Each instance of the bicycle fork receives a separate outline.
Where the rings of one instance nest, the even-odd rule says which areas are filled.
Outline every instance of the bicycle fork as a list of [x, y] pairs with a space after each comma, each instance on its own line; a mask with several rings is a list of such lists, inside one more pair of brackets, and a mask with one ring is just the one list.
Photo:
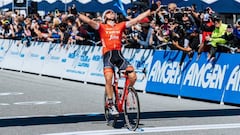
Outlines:
[[[125, 102], [125, 97], [129, 96], [128, 95], [128, 86], [129, 84], [128, 79], [125, 83], [123, 90], [121, 90], [121, 93], [119, 89], [118, 90], [118, 85], [115, 86], [116, 94], [116, 101], [117, 107], [119, 112], [123, 112], [125, 110], [123, 108], [126, 101]], [[115, 83], [118, 84], [118, 83], [119, 82]]]

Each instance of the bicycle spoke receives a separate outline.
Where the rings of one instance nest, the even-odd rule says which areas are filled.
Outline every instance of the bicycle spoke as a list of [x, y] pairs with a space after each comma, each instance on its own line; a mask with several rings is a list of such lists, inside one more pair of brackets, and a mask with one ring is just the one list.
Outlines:
[[137, 94], [134, 88], [133, 87], [129, 87], [128, 94], [128, 95], [125, 100], [124, 113], [126, 124], [129, 130], [133, 130], [134, 131], [138, 128], [140, 117], [140, 110], [139, 99]]

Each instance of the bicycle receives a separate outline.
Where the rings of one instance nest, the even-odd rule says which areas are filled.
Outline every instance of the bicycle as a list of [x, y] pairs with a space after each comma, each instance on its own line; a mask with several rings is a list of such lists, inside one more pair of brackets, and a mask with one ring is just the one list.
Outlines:
[[[130, 72], [123, 70], [118, 70], [117, 73], [115, 69], [114, 71], [114, 73], [113, 90], [114, 92], [113, 101], [115, 101], [115, 105], [119, 113], [123, 113], [124, 114], [125, 122], [126, 125], [129, 130], [134, 131], [138, 128], [139, 123], [140, 119], [140, 107], [139, 98], [137, 93], [134, 87], [130, 86], [129, 88], [129, 84], [130, 82], [128, 76], [128, 75]], [[115, 127], [115, 125], [118, 119], [119, 115], [118, 116], [114, 116], [109, 113], [108, 108], [107, 96], [105, 92], [104, 97], [104, 102], [105, 118], [107, 122], [108, 125]], [[118, 82], [120, 78], [124, 78], [125, 79], [124, 86], [123, 88], [118, 87]], [[143, 72], [145, 75], [145, 68]], [[117, 75], [118, 73], [118, 77]]]

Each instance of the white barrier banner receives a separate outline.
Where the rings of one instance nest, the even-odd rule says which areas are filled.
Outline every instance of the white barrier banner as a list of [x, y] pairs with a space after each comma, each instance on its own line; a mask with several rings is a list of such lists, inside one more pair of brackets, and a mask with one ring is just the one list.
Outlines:
[[66, 60], [62, 77], [65, 78], [82, 81], [86, 81], [86, 76], [89, 69], [91, 53], [90, 54], [91, 48], [91, 46], [85, 46], [73, 45], [69, 48], [68, 53], [67, 60]]
[[4, 57], [4, 60], [2, 62], [2, 68], [10, 69], [15, 70], [19, 70], [21, 71], [23, 63], [23, 62], [25, 55], [25, 49], [24, 51], [25, 46], [23, 44], [19, 44], [17, 47], [17, 43], [21, 42], [18, 40], [7, 40], [7, 41], [3, 43], [5, 44], [9, 44], [7, 45], [8, 47], [5, 52], [6, 53]]
[[[103, 71], [102, 48], [101, 46], [71, 45], [67, 51], [66, 46], [60, 46], [60, 44], [50, 43], [36, 42], [32, 42], [31, 47], [26, 47], [21, 44], [18, 47], [15, 40], [8, 40], [0, 41], [1, 45], [8, 44], [6, 48], [4, 47], [0, 47], [0, 59], [2, 56], [2, 67], [17, 70], [24, 70], [22, 71], [37, 73], [45, 75], [65, 78], [67, 79], [83, 81], [99, 84], [105, 84], [105, 81]], [[141, 49], [137, 49], [123, 48], [123, 54], [128, 61], [132, 64], [137, 72], [138, 80], [136, 81], [135, 88], [139, 90], [145, 90], [146, 85], [147, 81], [147, 77], [143, 78], [144, 75], [143, 72], [144, 71], [148, 72], [149, 71], [153, 55], [153, 50]], [[122, 87], [124, 86], [124, 79], [119, 80], [119, 86]]]
[[91, 52], [91, 61], [88, 73], [86, 80], [88, 82], [90, 82], [100, 84], [105, 84], [105, 81], [103, 73], [103, 68], [102, 51], [102, 47], [98, 46], [93, 46]]
[[64, 71], [64, 67], [66, 62], [67, 56], [67, 52], [64, 46], [60, 46], [60, 44], [52, 43], [44, 43], [44, 45], [48, 46], [47, 54], [44, 61], [44, 65], [43, 67], [42, 74], [52, 76], [58, 77], [62, 77], [62, 75]]
[[47, 54], [49, 47], [49, 45], [47, 45], [43, 42], [32, 42], [30, 47], [26, 48], [26, 54], [25, 56], [23, 65], [22, 70], [28, 72], [40, 74], [42, 73], [43, 66], [45, 58], [45, 57]]
[[[145, 92], [145, 88], [147, 83], [147, 76], [145, 77], [143, 72], [146, 71], [146, 75], [148, 74], [151, 64], [151, 63], [153, 56], [153, 50], [151, 49], [140, 49], [124, 48], [123, 50], [123, 54], [126, 59], [133, 65], [136, 71], [137, 75], [137, 80], [134, 86], [137, 90], [144, 90]], [[119, 86], [123, 86], [124, 85], [124, 81], [123, 79], [119, 81]]]
[[10, 44], [10, 40], [6, 40], [0, 39], [0, 65], [2, 68], [2, 61], [3, 61], [5, 56], [7, 53], [7, 52], [9, 49], [11, 45]]

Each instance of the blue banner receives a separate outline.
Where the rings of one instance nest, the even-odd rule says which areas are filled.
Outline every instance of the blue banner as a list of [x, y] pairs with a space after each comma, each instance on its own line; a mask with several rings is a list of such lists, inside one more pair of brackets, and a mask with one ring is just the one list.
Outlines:
[[239, 63], [240, 56], [239, 54], [235, 54], [217, 53], [216, 60], [211, 62], [207, 60], [207, 53], [202, 54], [199, 60], [196, 59], [196, 53], [191, 60], [187, 55], [180, 67], [180, 61], [182, 57], [183, 53], [179, 51], [156, 51], [154, 55], [148, 79], [146, 90], [148, 92], [152, 92], [157, 93], [188, 97], [216, 101], [223, 102], [236, 103], [240, 103], [240, 93], [239, 95], [240, 87], [240, 61]]
[[152, 62], [150, 70], [148, 76], [148, 80], [146, 90], [148, 92], [153, 92], [157, 93], [175, 95], [179, 95], [181, 83], [181, 77], [182, 75], [180, 70], [179, 63], [182, 53], [181, 51], [155, 51]]

